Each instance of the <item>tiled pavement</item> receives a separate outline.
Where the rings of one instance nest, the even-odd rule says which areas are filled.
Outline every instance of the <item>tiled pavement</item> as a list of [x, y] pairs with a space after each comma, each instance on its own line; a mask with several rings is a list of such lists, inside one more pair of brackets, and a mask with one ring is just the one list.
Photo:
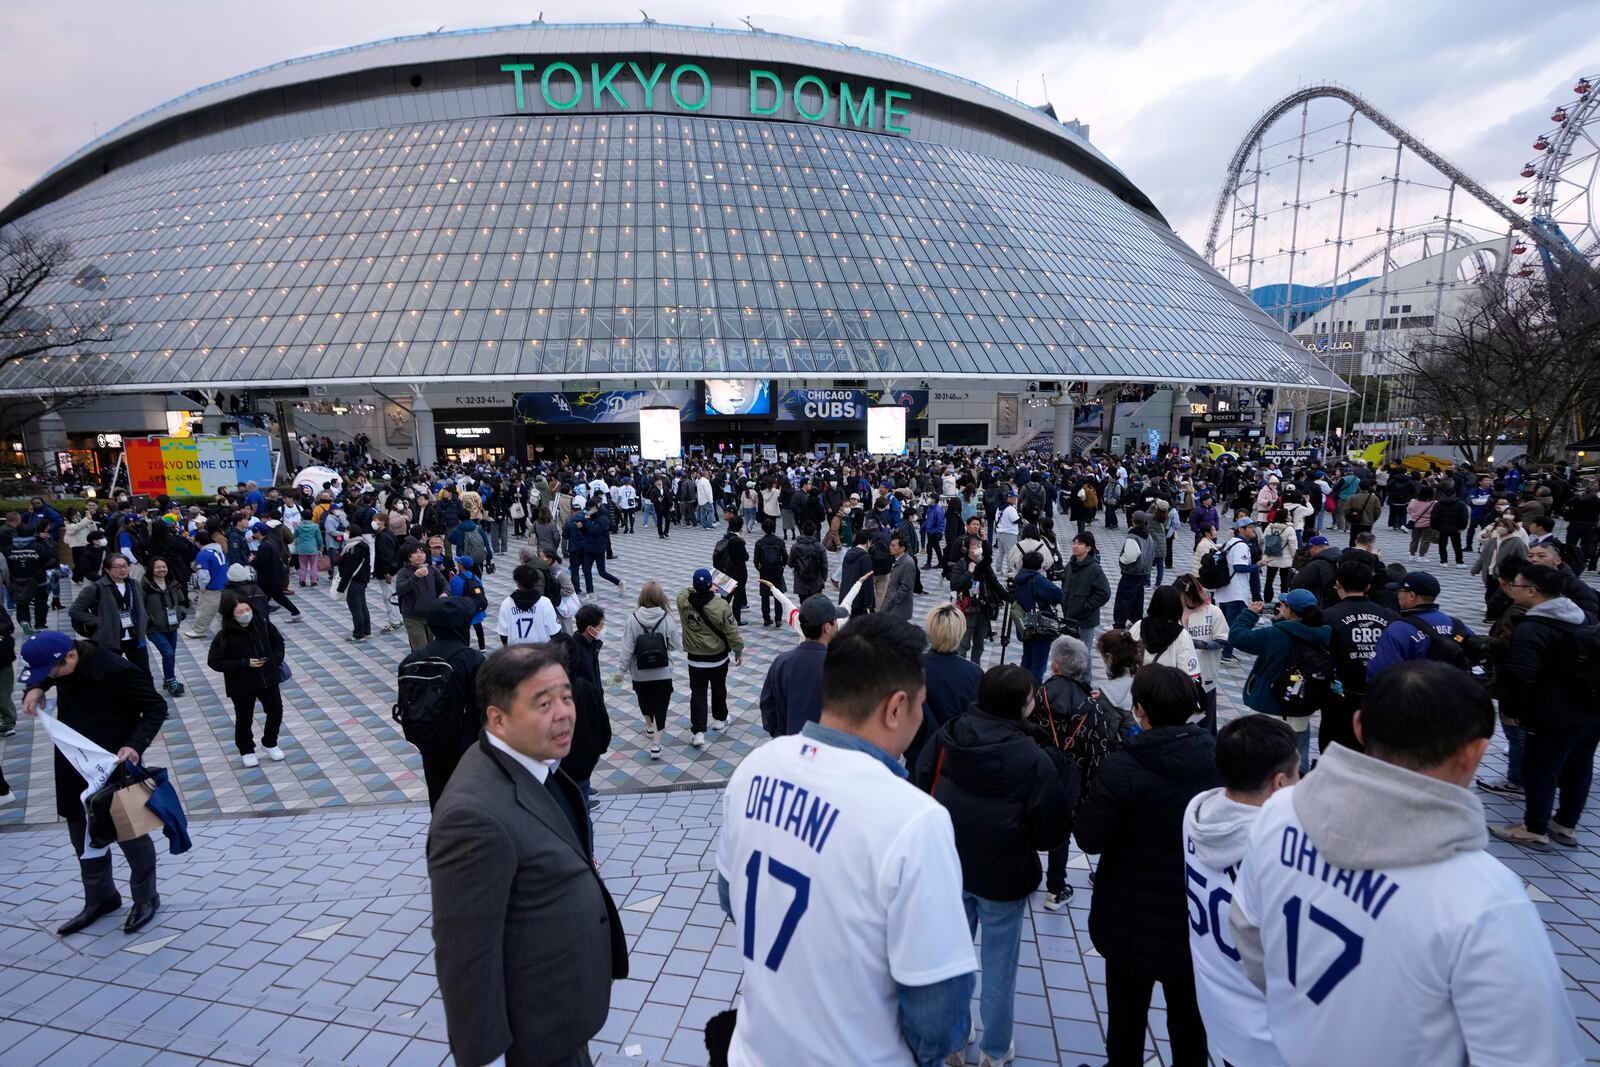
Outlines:
[[[217, 690], [194, 668], [183, 673], [191, 688], [150, 760], [174, 768], [193, 813], [194, 852], [160, 860], [164, 907], [156, 922], [130, 939], [111, 918], [65, 942], [52, 929], [78, 906], [76, 871], [44, 788], [38, 802], [3, 809], [14, 831], [0, 834], [0, 896], [11, 906], [0, 923], [0, 1067], [89, 1063], [111, 1058], [120, 1064], [259, 1063], [437, 1064], [448, 1061], [432, 962], [423, 843], [427, 819], [414, 755], [391, 729], [388, 678], [401, 649], [397, 638], [357, 647], [342, 643], [343, 610], [323, 596], [305, 598], [312, 619], [283, 629], [296, 651], [296, 692], [286, 734], [287, 764], [240, 773], [231, 755], [231, 728]], [[702, 1024], [733, 1001], [739, 981], [739, 952], [716, 904], [711, 848], [719, 820], [714, 789], [638, 792], [717, 781], [759, 737], [753, 704], [765, 666], [791, 639], [751, 626], [752, 653], [732, 681], [741, 723], [701, 754], [677, 740], [660, 766], [643, 759], [630, 692], [615, 686], [610, 701], [619, 743], [609, 760], [613, 791], [598, 813], [597, 851], [629, 932], [634, 976], [614, 988], [612, 1017], [594, 1045], [598, 1060], [611, 1063], [703, 1064]], [[1064, 913], [1043, 912], [1037, 897], [1025, 929], [1017, 1001], [1019, 1064], [1101, 1062], [1104, 969], [1086, 937], [1088, 862], [1075, 852], [1068, 873], [1079, 893]], [[1591, 1059], [1600, 1059], [1600, 838], [1582, 831], [1580, 848], [1534, 856], [1495, 842], [1490, 848], [1522, 875], [1547, 922], [1578, 1015], [1590, 1037]], [[713, 535], [685, 531], [663, 544], [647, 533], [620, 538], [617, 571], [633, 587], [652, 574], [670, 577], [669, 591], [708, 555]], [[7, 775], [26, 800], [49, 775], [48, 753], [28, 722], [5, 749]], [[1472, 623], [1478, 618], [1477, 581], [1463, 569], [1432, 569], [1444, 582], [1446, 606]], [[1223, 716], [1235, 714], [1241, 671], [1224, 684]], [[1512, 804], [1484, 795], [1492, 819], [1516, 817]], [[1501, 770], [1504, 749], [1496, 742], [1485, 773]], [[1404, 557], [1404, 545], [1384, 533], [1387, 555]], [[1114, 558], [1119, 535], [1101, 535], [1105, 556]], [[509, 571], [501, 567], [490, 592], [504, 589]], [[1157, 1041], [1152, 1062], [1167, 1062], [1165, 1042]]]

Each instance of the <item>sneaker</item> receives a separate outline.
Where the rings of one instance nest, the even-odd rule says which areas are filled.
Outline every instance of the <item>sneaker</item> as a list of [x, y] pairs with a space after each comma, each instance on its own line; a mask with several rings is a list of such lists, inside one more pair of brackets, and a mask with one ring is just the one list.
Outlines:
[[651, 759], [656, 760], [661, 759], [662, 749], [660, 744], [656, 742], [652, 742], [649, 747], [649, 752]]
[[963, 1046], [950, 1052], [945, 1059], [946, 1067], [962, 1067], [965, 1063], [965, 1049], [975, 1041], [976, 1037], [975, 1028], [969, 1025], [969, 1031]]
[[23, 623], [21, 626], [24, 635], [30, 636], [34, 634], [35, 630], [31, 624], [27, 623]]
[[293, 614], [289, 621], [292, 623], [299, 623], [303, 621], [303, 614]]
[[1565, 827], [1553, 821], [1548, 824], [1547, 833], [1549, 838], [1566, 847], [1578, 847], [1578, 842], [1575, 828]]
[[281, 748], [277, 746], [273, 746], [265, 749], [267, 755], [273, 762], [281, 762], [285, 760], [285, 754]]
[[1059, 892], [1048, 893], [1044, 902], [1044, 907], [1048, 910], [1053, 912], [1062, 909], [1073, 896], [1073, 888], [1069, 885]]
[[0, 806], [4, 806], [13, 803], [18, 799], [14, 792], [8, 792], [0, 795]]
[[259, 759], [254, 752], [241, 755], [241, 763], [244, 768], [255, 768], [259, 766]]
[[186, 631], [184, 634], [185, 637], [193, 639], [202, 639], [205, 635], [201, 633], [192, 631]]
[[1015, 1059], [1015, 1047], [1014, 1042], [1000, 1058], [994, 1058], [985, 1052], [980, 1058], [979, 1067], [1004, 1067]]
[[1477, 779], [1476, 784], [1478, 788], [1484, 791], [1503, 796], [1522, 799], [1526, 793], [1522, 785], [1513, 783], [1506, 779], [1491, 782], [1483, 779]]
[[697, 732], [692, 734], [691, 741], [692, 746], [698, 748], [703, 748], [706, 743], [705, 733]]
[[726, 725], [724, 721], [714, 719], [708, 724], [709, 728], [709, 731], [714, 734], [721, 732]]
[[1523, 822], [1488, 827], [1489, 832], [1498, 839], [1521, 846], [1538, 850], [1548, 850], [1549, 835], [1534, 833], [1528, 830]]
[[0, 738], [9, 738], [15, 736], [16, 732], [15, 727], [10, 727], [0, 731]]

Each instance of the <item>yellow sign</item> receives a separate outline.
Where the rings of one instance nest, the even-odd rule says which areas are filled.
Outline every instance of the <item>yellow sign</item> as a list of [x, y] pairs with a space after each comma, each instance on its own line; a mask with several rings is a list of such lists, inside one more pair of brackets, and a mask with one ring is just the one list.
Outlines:
[[203, 491], [200, 471], [198, 442], [193, 438], [165, 438], [160, 441], [162, 467], [168, 493], [174, 496], [199, 496]]

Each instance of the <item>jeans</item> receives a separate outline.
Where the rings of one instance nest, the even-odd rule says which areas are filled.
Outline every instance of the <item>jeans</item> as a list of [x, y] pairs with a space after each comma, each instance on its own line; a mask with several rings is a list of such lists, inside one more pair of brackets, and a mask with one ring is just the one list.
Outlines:
[[265, 724], [262, 733], [262, 745], [267, 748], [276, 747], [283, 714], [281, 687], [275, 684], [257, 694], [231, 698], [235, 712], [235, 741], [238, 752], [242, 755], [254, 752], [253, 721], [255, 702], [259, 698], [265, 714]]
[[710, 667], [697, 666], [691, 662], [688, 669], [691, 692], [690, 708], [691, 716], [691, 731], [698, 734], [706, 732], [707, 722], [708, 690], [711, 712], [718, 723], [724, 723], [728, 720], [727, 687], [728, 662]]
[[[1217, 601], [1216, 605], [1222, 613], [1228, 625], [1231, 632], [1235, 624], [1236, 618], [1247, 610], [1248, 604], [1244, 601]], [[1226, 656], [1231, 656], [1233, 647], [1230, 642], [1225, 642], [1222, 652]]]
[[148, 630], [147, 634], [148, 642], [158, 650], [162, 666], [163, 683], [170, 683], [175, 680], [176, 633]]
[[996, 533], [994, 548], [994, 569], [997, 577], [1004, 578], [1012, 572], [1009, 560], [1010, 550], [1016, 545], [1018, 538], [1017, 533]]
[[1037, 639], [1026, 639], [1021, 642], [1022, 650], [1021, 665], [1033, 675], [1036, 682], [1042, 684], [1052, 641], [1038, 637]]
[[983, 927], [983, 939], [979, 947], [981, 976], [979, 1012], [984, 1027], [979, 1049], [997, 1062], [1010, 1050], [1013, 1039], [1014, 1010], [1021, 935], [1021, 924], [1028, 907], [1028, 898], [1016, 901], [992, 901], [963, 891], [962, 896], [970, 931], [976, 936], [979, 926]]
[[699, 525], [704, 529], [713, 529], [715, 524], [714, 518], [715, 514], [714, 505], [710, 503], [697, 505], [696, 513]]
[[[1525, 791], [1525, 825], [1530, 832], [1545, 833], [1552, 821], [1568, 829], [1576, 829], [1586, 804], [1592, 780], [1595, 750], [1600, 743], [1600, 723], [1579, 722], [1525, 728], [1526, 740], [1522, 764], [1522, 772]], [[1559, 787], [1559, 806], [1550, 814]]]
[[[594, 576], [593, 571], [597, 569], [601, 577], [614, 585], [621, 586], [622, 580], [609, 573], [605, 565], [606, 560], [603, 553], [589, 553], [585, 552], [582, 562], [583, 577], [585, 581], [586, 592], [592, 594], [594, 590]], [[577, 588], [577, 584], [574, 580], [574, 587]]]
[[1204, 1024], [1198, 1008], [1192, 969], [1186, 966], [1181, 972], [1156, 975], [1109, 957], [1105, 961], [1107, 1012], [1106, 1050], [1109, 1067], [1142, 1067], [1145, 1062], [1145, 1039], [1153, 987], [1159, 981], [1163, 987], [1172, 1067], [1207, 1067], [1208, 1051]]
[[366, 598], [368, 581], [349, 582], [346, 593], [346, 602], [352, 618], [354, 637], [370, 637], [372, 632], [371, 617]]
[[753, 531], [759, 528], [756, 525], [757, 509], [753, 507], [744, 507], [740, 509], [745, 531]]
[[648, 526], [656, 521], [656, 510], [654, 504], [650, 499], [647, 498], [642, 501], [642, 510], [643, 512], [642, 521]]
[[1079, 626], [1079, 638], [1083, 643], [1088, 652], [1088, 666], [1086, 679], [1092, 680], [1099, 658], [1095, 644], [1095, 639], [1099, 626]]
[[1526, 743], [1526, 728], [1519, 724], [1514, 725], [1502, 719], [1501, 725], [1508, 744], [1506, 781], [1518, 786], [1523, 786], [1523, 768]]

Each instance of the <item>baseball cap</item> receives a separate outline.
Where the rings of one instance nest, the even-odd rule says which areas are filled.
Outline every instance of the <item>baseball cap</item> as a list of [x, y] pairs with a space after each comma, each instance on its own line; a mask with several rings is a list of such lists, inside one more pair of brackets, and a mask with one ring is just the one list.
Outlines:
[[42, 683], [55, 663], [64, 657], [73, 648], [74, 642], [71, 636], [57, 631], [45, 630], [36, 633], [27, 639], [22, 646], [21, 655], [26, 665], [23, 670], [20, 680], [24, 689]]
[[838, 612], [832, 600], [825, 595], [819, 593], [807, 598], [802, 604], [799, 610], [799, 617], [803, 627], [818, 628], [830, 622], [837, 622]]
[[1318, 597], [1309, 590], [1301, 588], [1281, 593], [1275, 600], [1285, 603], [1293, 610], [1299, 614], [1318, 606]]
[[701, 592], [709, 591], [712, 586], [713, 577], [711, 571], [706, 568], [699, 568], [694, 571], [692, 578], [692, 585], [695, 590]]
[[1137, 523], [1148, 521], [1149, 516], [1147, 512], [1143, 510], [1136, 510], [1132, 516], [1132, 522]]
[[264, 534], [270, 531], [270, 527], [263, 521], [257, 521], [252, 524], [250, 528], [251, 532], [259, 534]]
[[475, 559], [469, 555], [456, 556], [457, 565], [463, 565], [470, 570], [475, 566]]
[[1329, 540], [1326, 536], [1320, 535], [1315, 535], [1307, 540], [1307, 546], [1321, 546], [1330, 544]]
[[1255, 525], [1253, 518], [1246, 516], [1242, 516], [1234, 522], [1233, 527], [1236, 530]]
[[1438, 596], [1441, 588], [1437, 579], [1429, 573], [1421, 571], [1414, 571], [1408, 573], [1399, 585], [1398, 589], [1412, 592], [1417, 595], [1430, 598]]

